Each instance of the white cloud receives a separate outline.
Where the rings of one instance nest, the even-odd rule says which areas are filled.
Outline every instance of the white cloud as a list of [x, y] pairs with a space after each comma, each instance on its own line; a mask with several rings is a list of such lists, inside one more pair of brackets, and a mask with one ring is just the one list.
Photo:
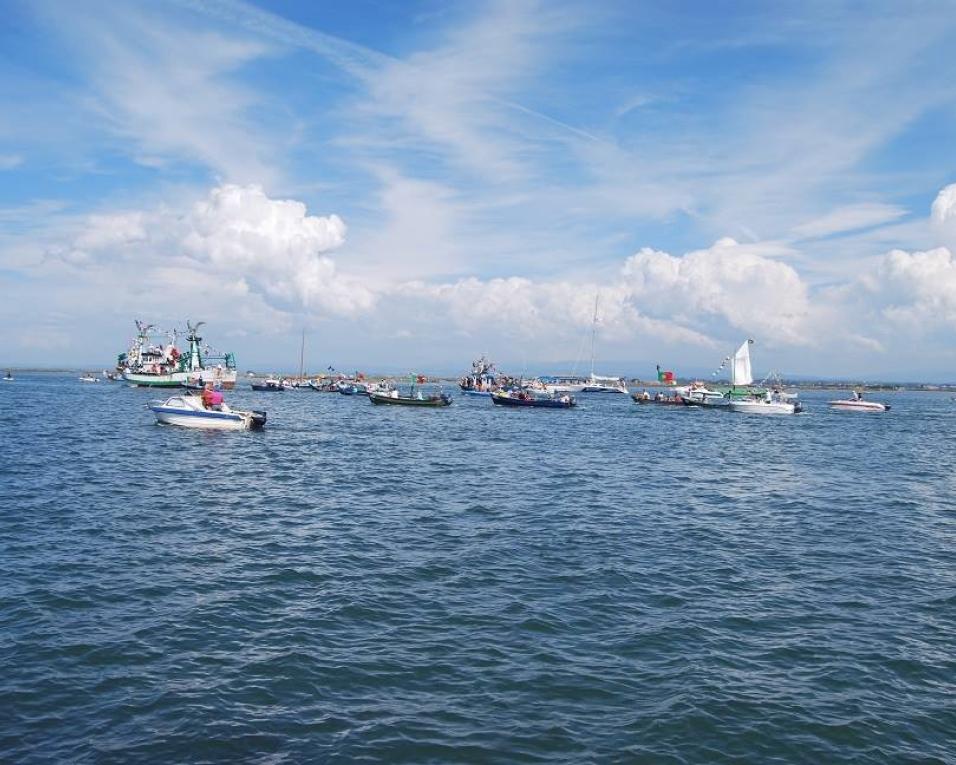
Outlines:
[[672, 321], [701, 331], [720, 319], [731, 327], [749, 336], [759, 336], [780, 344], [802, 344], [809, 341], [804, 333], [811, 309], [807, 287], [794, 267], [774, 259], [789, 251], [780, 245], [772, 243], [746, 245], [725, 237], [709, 248], [690, 252], [680, 257], [646, 248], [629, 258], [623, 267], [623, 275], [635, 305], [654, 316], [670, 317]]
[[182, 241], [187, 252], [223, 272], [242, 276], [263, 293], [292, 307], [299, 305], [310, 311], [350, 314], [369, 309], [375, 301], [375, 295], [355, 279], [338, 274], [335, 263], [323, 254], [341, 246], [345, 240], [346, 226], [336, 214], [325, 217], [308, 215], [305, 205], [298, 201], [269, 199], [260, 187], [225, 185], [212, 190], [206, 200], [197, 203], [185, 222], [187, 229]]
[[943, 325], [956, 326], [956, 259], [948, 248], [942, 247], [927, 251], [908, 252], [901, 250], [893, 250], [884, 257], [874, 277], [865, 281], [873, 296], [873, 302], [883, 317], [896, 323], [906, 325], [909, 330], [919, 332]]
[[863, 203], [839, 208], [830, 212], [825, 215], [795, 227], [792, 234], [800, 238], [815, 238], [875, 226], [894, 221], [905, 215], [907, 210], [894, 205], [879, 203]]
[[41, 12], [67, 42], [65, 49], [78, 52], [76, 69], [87, 76], [89, 89], [75, 102], [112, 132], [115, 151], [117, 135], [130, 141], [129, 155], [145, 166], [161, 167], [167, 159], [201, 163], [229, 181], [267, 183], [277, 175], [273, 146], [253, 116], [253, 108], [264, 103], [264, 95], [239, 83], [236, 74], [242, 67], [270, 52], [262, 42], [220, 33], [161, 12], [157, 7], [109, 5], [94, 7], [61, 4]]
[[940, 190], [931, 207], [931, 221], [941, 241], [952, 251], [956, 251], [956, 184], [951, 184]]
[[5, 154], [0, 156], [0, 171], [11, 170], [21, 165], [24, 161], [21, 155], [14, 154]]

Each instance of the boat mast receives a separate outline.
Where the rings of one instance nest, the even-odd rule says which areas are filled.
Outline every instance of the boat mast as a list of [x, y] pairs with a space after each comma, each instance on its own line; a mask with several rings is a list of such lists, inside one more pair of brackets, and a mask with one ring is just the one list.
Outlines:
[[301, 341], [300, 354], [299, 381], [300, 380], [304, 379], [304, 357], [305, 335], [305, 328], [303, 328]]
[[591, 341], [590, 366], [590, 372], [593, 380], [594, 374], [595, 346], [598, 313], [599, 293], [596, 293], [595, 298], [595, 304], [592, 325]]

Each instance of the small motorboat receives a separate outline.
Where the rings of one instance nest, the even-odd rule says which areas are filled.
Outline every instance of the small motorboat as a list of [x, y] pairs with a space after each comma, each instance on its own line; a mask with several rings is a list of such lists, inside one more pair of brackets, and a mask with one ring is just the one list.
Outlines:
[[686, 405], [714, 408], [727, 407], [730, 402], [730, 398], [723, 392], [702, 387], [692, 387], [684, 394], [680, 394], [681, 398]]
[[425, 407], [443, 407], [451, 405], [453, 399], [446, 393], [428, 394], [421, 391], [413, 392], [409, 395], [401, 395], [398, 390], [393, 389], [382, 392], [369, 392], [369, 398], [373, 404], [388, 405], [399, 405]]
[[548, 396], [537, 396], [524, 390], [519, 392], [495, 391], [491, 397], [493, 404], [501, 406], [516, 407], [566, 409], [574, 407], [577, 403], [572, 395], [559, 393]]
[[308, 387], [317, 392], [326, 393], [339, 393], [340, 390], [337, 382], [329, 382], [323, 383], [310, 380], [308, 383]]
[[164, 401], [151, 401], [147, 406], [155, 415], [159, 423], [187, 427], [226, 430], [262, 429], [266, 422], [266, 411], [247, 411], [233, 410], [224, 403], [217, 409], [207, 409], [203, 404], [201, 396], [183, 394], [170, 397]]
[[15, 378], [12, 375], [9, 371], [7, 371], [2, 379], [5, 382], [13, 382]]
[[763, 396], [755, 396], [747, 398], [732, 398], [729, 402], [729, 409], [734, 412], [752, 414], [794, 414], [802, 411], [802, 405], [797, 401], [784, 400], [769, 393]]
[[886, 405], [878, 402], [870, 401], [866, 401], [861, 398], [856, 399], [836, 400], [828, 402], [829, 407], [834, 410], [845, 411], [868, 412], [885, 412], [890, 410], [890, 405]]
[[267, 379], [261, 383], [251, 383], [252, 390], [260, 392], [281, 392], [285, 391], [287, 386], [281, 381], [276, 379]]
[[80, 382], [91, 383], [98, 383], [100, 379], [94, 376], [86, 374], [81, 376], [78, 378]]

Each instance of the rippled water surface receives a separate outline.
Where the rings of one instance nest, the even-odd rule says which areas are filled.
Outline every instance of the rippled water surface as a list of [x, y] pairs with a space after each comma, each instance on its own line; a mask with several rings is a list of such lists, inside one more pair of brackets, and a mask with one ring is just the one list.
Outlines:
[[828, 412], [825, 394], [806, 394], [807, 413], [784, 419], [635, 405], [624, 397], [587, 396], [577, 411], [499, 410], [486, 400], [459, 398], [445, 411], [374, 407], [366, 399], [308, 392], [269, 394], [235, 391], [229, 401], [270, 411], [262, 433], [209, 433], [156, 425], [143, 404], [156, 393], [109, 384], [83, 385], [70, 376], [38, 375], [0, 385], [0, 760], [12, 762], [380, 762], [927, 763], [956, 761], [956, 605], [955, 402], [943, 394], [886, 394], [894, 409], [885, 416]]

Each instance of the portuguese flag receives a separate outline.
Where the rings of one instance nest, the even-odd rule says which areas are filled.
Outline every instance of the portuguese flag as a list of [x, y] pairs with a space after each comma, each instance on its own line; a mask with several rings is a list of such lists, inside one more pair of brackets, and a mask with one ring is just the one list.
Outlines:
[[656, 365], [658, 382], [667, 385], [674, 385], [676, 381], [675, 376], [673, 371], [662, 371], [660, 365]]

